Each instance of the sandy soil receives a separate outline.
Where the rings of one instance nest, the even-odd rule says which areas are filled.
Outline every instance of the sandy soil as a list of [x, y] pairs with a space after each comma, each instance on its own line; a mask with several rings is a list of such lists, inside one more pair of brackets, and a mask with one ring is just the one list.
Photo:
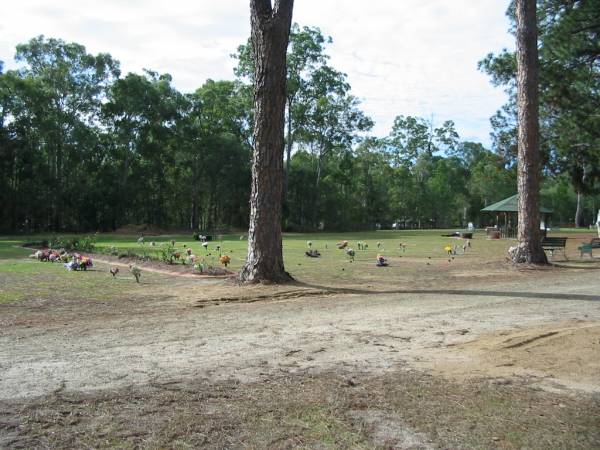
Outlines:
[[600, 381], [600, 323], [583, 320], [571, 320], [566, 322], [546, 323], [537, 326], [519, 327], [515, 329], [480, 335], [471, 341], [451, 347], [449, 351], [440, 352], [434, 369], [437, 373], [460, 380], [469, 377], [530, 377], [538, 380], [544, 388], [561, 390], [569, 388], [591, 392], [598, 392]]
[[486, 377], [499, 380], [517, 376], [546, 389], [600, 393], [600, 281], [598, 270], [536, 271], [515, 277], [514, 282], [480, 283], [475, 279], [459, 281], [442, 289], [402, 288], [381, 293], [300, 286], [239, 288], [222, 280], [206, 281], [178, 277], [171, 283], [138, 290], [128, 301], [83, 303], [22, 301], [2, 306], [0, 341], [0, 400], [33, 398], [54, 392], [87, 392], [185, 380], [232, 380], [252, 383], [276, 374], [364, 373], [374, 375], [415, 368], [452, 378]]

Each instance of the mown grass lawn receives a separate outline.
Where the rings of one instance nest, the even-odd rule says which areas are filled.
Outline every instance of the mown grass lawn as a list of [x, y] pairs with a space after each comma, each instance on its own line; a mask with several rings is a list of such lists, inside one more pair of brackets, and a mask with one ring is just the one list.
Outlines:
[[[403, 231], [350, 232], [344, 233], [303, 233], [285, 234], [283, 245], [286, 270], [296, 279], [309, 283], [320, 284], [333, 282], [352, 285], [384, 285], [391, 281], [419, 277], [444, 279], [448, 273], [454, 270], [469, 270], [469, 266], [476, 267], [482, 263], [501, 262], [505, 260], [506, 250], [513, 241], [502, 240], [494, 241], [487, 240], [484, 232], [478, 232], [471, 241], [472, 247], [463, 255], [462, 246], [467, 241], [441, 236], [454, 230], [409, 230]], [[102, 254], [113, 247], [120, 253], [132, 253], [160, 258], [160, 247], [174, 239], [176, 248], [183, 254], [186, 248], [191, 248], [193, 253], [210, 265], [219, 266], [219, 254], [225, 254], [231, 257], [230, 270], [237, 271], [243, 266], [246, 257], [247, 247], [246, 236], [238, 234], [215, 236], [206, 249], [189, 235], [177, 235], [145, 236], [143, 245], [137, 242], [139, 235], [123, 235], [107, 233], [95, 235], [96, 241], [95, 253]], [[39, 241], [50, 238], [50, 234], [0, 239], [0, 258], [17, 258], [27, 255], [28, 251], [15, 247], [26, 241]], [[347, 240], [356, 253], [353, 263], [344, 250], [338, 250], [336, 243]], [[377, 254], [383, 254], [389, 261], [389, 267], [379, 269], [375, 263]], [[309, 258], [304, 253], [309, 249], [308, 242], [321, 253], [321, 258]], [[449, 245], [458, 247], [458, 253], [453, 259], [443, 248]], [[16, 269], [5, 266], [5, 271], [20, 270], [27, 272], [32, 266], [26, 265]], [[358, 250], [358, 241], [367, 246], [365, 250]], [[65, 235], [69, 238], [78, 235]]]
[[[476, 232], [466, 253], [461, 249], [466, 240], [442, 236], [454, 230], [406, 230], [401, 231], [342, 232], [336, 233], [301, 233], [285, 234], [283, 243], [285, 268], [296, 280], [315, 285], [331, 285], [380, 289], [388, 287], [418, 283], [439, 287], [443, 287], [459, 277], [488, 276], [493, 279], [495, 271], [506, 266], [508, 247], [515, 244], [514, 240], [488, 240], [483, 230]], [[210, 265], [219, 266], [219, 255], [225, 254], [231, 257], [230, 270], [237, 271], [243, 266], [246, 257], [247, 245], [246, 235], [234, 234], [215, 236], [206, 249], [189, 235], [178, 234], [154, 236], [146, 235], [143, 244], [138, 243], [138, 235], [105, 234], [95, 234], [96, 245], [95, 252], [99, 257], [113, 247], [121, 254], [126, 253], [149, 256], [159, 259], [161, 246], [175, 240], [175, 246], [183, 255], [187, 248], [191, 248], [193, 253]], [[37, 262], [23, 259], [32, 251], [19, 247], [23, 242], [50, 239], [52, 235], [33, 235], [35, 236], [0, 237], [0, 273], [27, 274], [41, 270]], [[579, 259], [577, 248], [581, 241], [594, 236], [592, 230], [559, 230], [552, 234], [569, 236], [568, 251], [573, 259]], [[356, 254], [353, 263], [344, 250], [338, 249], [336, 243], [346, 239]], [[381, 254], [388, 258], [389, 266], [384, 268], [376, 267], [376, 254]], [[308, 242], [322, 254], [320, 258], [307, 258]], [[446, 246], [457, 247], [457, 255], [449, 256], [445, 250]], [[358, 250], [358, 242], [368, 246], [365, 250]], [[82, 237], [87, 235], [64, 235], [65, 238]], [[63, 271], [62, 266], [46, 270]]]
[[[98, 265], [85, 272], [68, 272], [61, 263], [40, 262], [28, 257], [33, 250], [19, 247], [23, 241], [12, 239], [0, 240], [0, 305], [26, 299], [44, 301], [52, 299], [59, 299], [64, 302], [77, 301], [116, 300], [124, 298], [137, 288], [133, 278], [113, 280], [107, 272], [107, 266]], [[157, 274], [146, 273], [144, 278], [147, 283], [163, 283], [165, 277]]]

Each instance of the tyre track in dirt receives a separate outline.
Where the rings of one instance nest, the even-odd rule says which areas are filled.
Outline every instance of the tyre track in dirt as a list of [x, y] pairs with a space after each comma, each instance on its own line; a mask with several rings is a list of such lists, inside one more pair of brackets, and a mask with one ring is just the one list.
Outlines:
[[[575, 334], [564, 344], [558, 339], [541, 339], [511, 350], [501, 349], [509, 337], [519, 337], [519, 342], [557, 330], [555, 325], [568, 319], [577, 327], [600, 322], [600, 301], [595, 301], [600, 283], [595, 273], [565, 272], [541, 280], [538, 276], [516, 280], [509, 285], [470, 284], [468, 290], [399, 289], [394, 293], [329, 288], [325, 291], [300, 289], [309, 285], [277, 286], [215, 286], [207, 289], [199, 283], [195, 286], [185, 276], [180, 283], [160, 283], [146, 287], [130, 283], [132, 300], [111, 304], [69, 303], [67, 312], [55, 311], [62, 299], [46, 301], [44, 317], [56, 315], [55, 322], [11, 326], [0, 332], [0, 373], [0, 399], [46, 395], [64, 384], [66, 390], [84, 392], [145, 384], [152, 380], [166, 382], [175, 379], [237, 380], [242, 383], [257, 381], [275, 374], [317, 374], [329, 370], [341, 373], [381, 373], [414, 367], [430, 370], [442, 367], [442, 375], [455, 373], [452, 363], [464, 373], [465, 361], [471, 361], [481, 376], [509, 376], [522, 365], [533, 375], [550, 379], [555, 367], [560, 367], [565, 357], [588, 372], [591, 358], [579, 358], [580, 341], [589, 347], [589, 356], [596, 351], [593, 330]], [[11, 305], [11, 312], [25, 321], [39, 314], [26, 304]], [[572, 387], [583, 380], [577, 372], [552, 379], [565, 385], [573, 379]], [[192, 308], [204, 296], [224, 303], [206, 308]], [[503, 364], [515, 364], [504, 369], [495, 367], [498, 354], [507, 355]], [[549, 362], [536, 367], [529, 363], [535, 356]], [[600, 385], [589, 382], [589, 391], [600, 392]], [[546, 341], [535, 355], [531, 346]], [[100, 258], [99, 264], [113, 264], [108, 259]], [[482, 340], [485, 348], [469, 343]], [[509, 350], [519, 357], [513, 363]], [[495, 344], [488, 350], [487, 341]]]

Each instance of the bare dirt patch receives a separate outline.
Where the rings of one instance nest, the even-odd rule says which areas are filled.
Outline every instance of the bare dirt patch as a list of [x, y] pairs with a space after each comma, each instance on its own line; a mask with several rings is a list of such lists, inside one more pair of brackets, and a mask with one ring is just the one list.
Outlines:
[[453, 277], [453, 273], [467, 273], [467, 267], [457, 265], [436, 284], [435, 277], [381, 284], [342, 281], [324, 286], [306, 283], [242, 286], [225, 279], [206, 280], [148, 272], [139, 285], [126, 277], [111, 278], [102, 262], [89, 273], [66, 273], [63, 268], [27, 260], [0, 273], [0, 287], [24, 294], [21, 300], [0, 305], [0, 412], [0, 447], [125, 447], [292, 448], [296, 447], [351, 448], [503, 447], [592, 448], [600, 446], [598, 433], [600, 377], [594, 378], [600, 317], [600, 282], [595, 271], [550, 268], [538, 271], [501, 268], [480, 278]]
[[[459, 361], [472, 357], [472, 349], [459, 347], [483, 335], [533, 328], [532, 336], [541, 334], [540, 325], [562, 322], [568, 317], [588, 323], [600, 322], [600, 297], [594, 295], [600, 283], [592, 273], [584, 272], [565, 279], [552, 274], [541, 289], [538, 276], [509, 285], [471, 285], [462, 289], [400, 289], [383, 292], [336, 288], [325, 291], [297, 286], [239, 286], [223, 281], [216, 285], [180, 277], [145, 279], [146, 284], [124, 283], [101, 273], [71, 274], [79, 280], [94, 277], [114, 290], [120, 288], [118, 301], [83, 301], [78, 297], [22, 300], [18, 303], [0, 306], [13, 319], [6, 322], [0, 335], [1, 355], [0, 398], [24, 397], [42, 395], [64, 386], [67, 390], [88, 391], [147, 383], [152, 380], [205, 377], [216, 381], [233, 377], [241, 382], [254, 382], [266, 373], [315, 374], [328, 370], [385, 373], [409, 366], [432, 370], [453, 356]], [[580, 345], [566, 343], [563, 355], [578, 351]], [[586, 386], [586, 390], [600, 392], [600, 378]], [[510, 349], [515, 354], [526, 351], [528, 347]]]
[[543, 381], [547, 389], [557, 384], [566, 387], [594, 392], [600, 391], [600, 322], [569, 321], [553, 324], [547, 323], [510, 330], [504, 330], [477, 336], [474, 340], [451, 347], [440, 353], [435, 369], [438, 373], [460, 379], [476, 377], [535, 377]]

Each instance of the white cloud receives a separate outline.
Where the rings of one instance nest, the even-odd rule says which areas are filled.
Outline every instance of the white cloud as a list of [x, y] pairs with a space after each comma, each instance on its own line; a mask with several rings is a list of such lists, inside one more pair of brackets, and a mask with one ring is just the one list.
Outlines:
[[[347, 74], [355, 95], [362, 100], [364, 109], [376, 122], [375, 134], [386, 135], [397, 114], [433, 117], [436, 122], [453, 118], [462, 137], [489, 142], [489, 118], [505, 100], [505, 94], [490, 86], [488, 78], [477, 70], [477, 62], [490, 52], [513, 46], [513, 39], [507, 32], [509, 24], [504, 15], [509, 0], [375, 0], [370, 2], [343, 0], [295, 0], [294, 20], [302, 25], [318, 26], [335, 40], [329, 48], [332, 65]], [[120, 61], [123, 71], [140, 71], [145, 68], [172, 74], [177, 88], [191, 92], [207, 79], [232, 78], [233, 61], [229, 56], [249, 35], [249, 0], [206, 0], [186, 1], [132, 0], [124, 1], [59, 0], [49, 3], [44, 0], [3, 0], [0, 4], [0, 57], [10, 69], [16, 45], [40, 34], [81, 43], [92, 53], [107, 52]]]

